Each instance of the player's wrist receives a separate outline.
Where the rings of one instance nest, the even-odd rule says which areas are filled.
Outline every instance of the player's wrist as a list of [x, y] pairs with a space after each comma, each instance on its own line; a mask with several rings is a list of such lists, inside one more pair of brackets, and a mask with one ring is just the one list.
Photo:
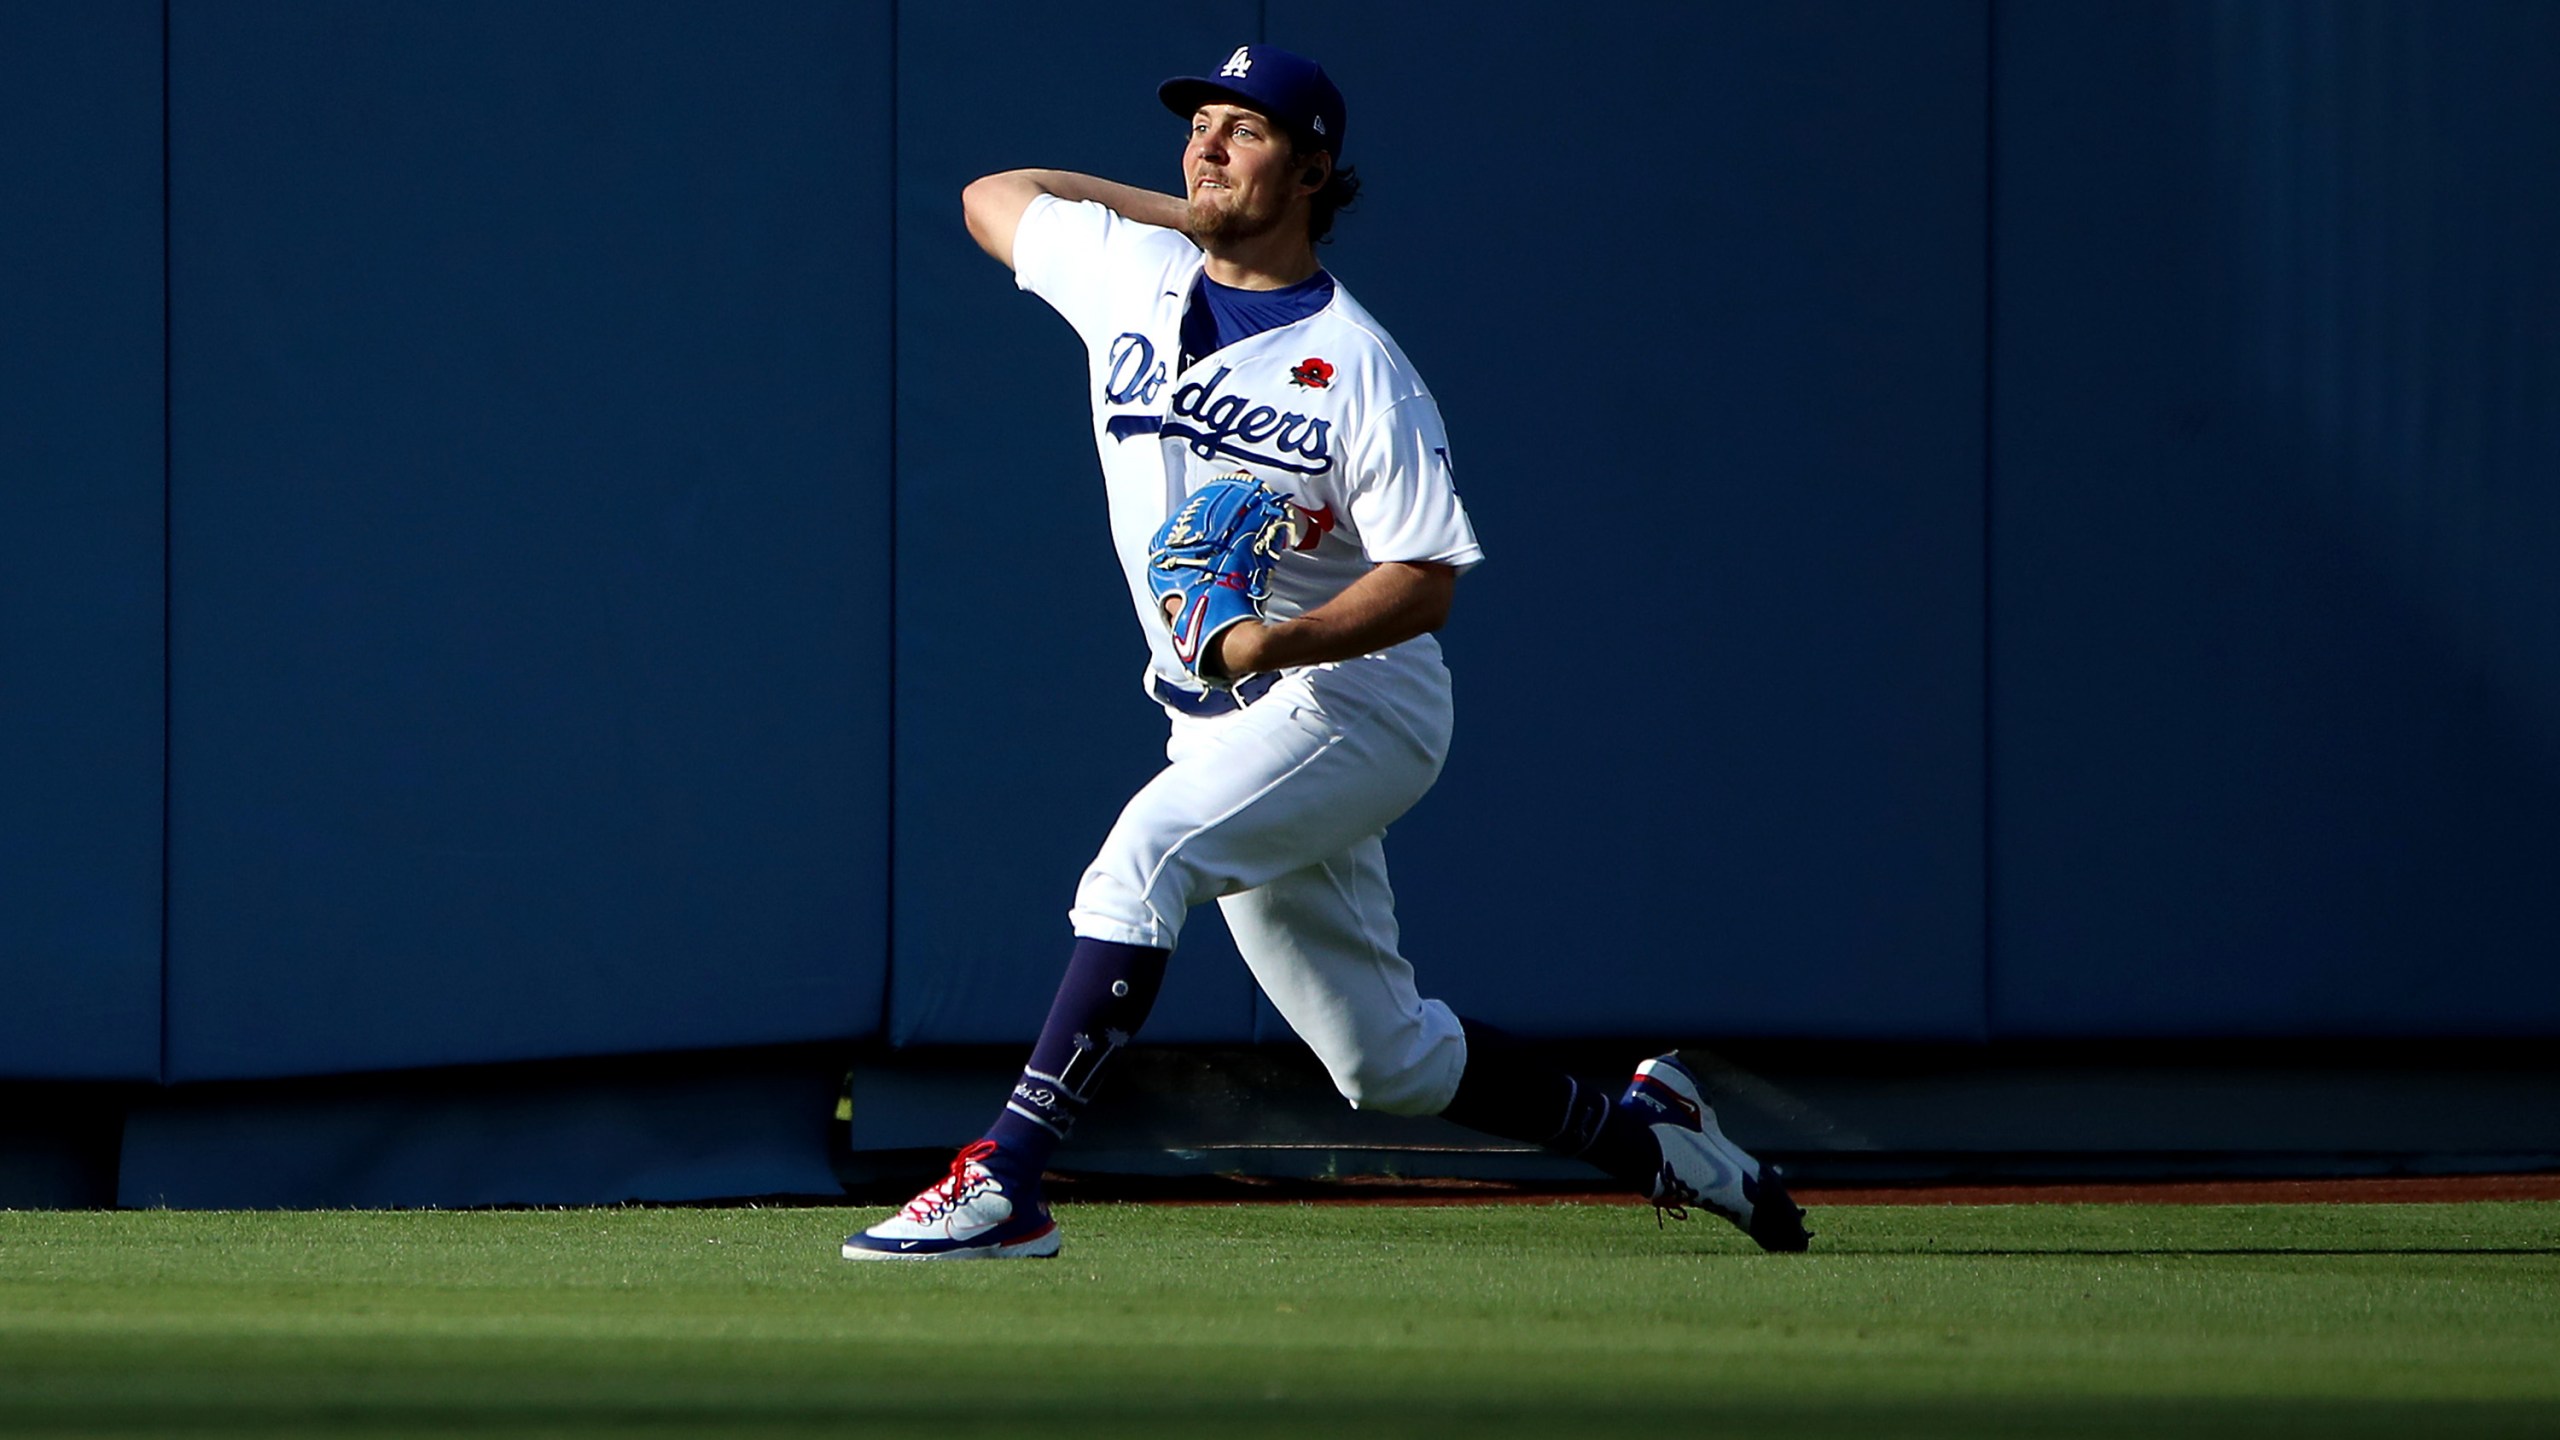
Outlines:
[[1210, 649], [1207, 668], [1212, 669], [1217, 678], [1232, 680], [1239, 679], [1270, 667], [1266, 663], [1269, 633], [1276, 628], [1267, 622], [1247, 619], [1221, 632]]

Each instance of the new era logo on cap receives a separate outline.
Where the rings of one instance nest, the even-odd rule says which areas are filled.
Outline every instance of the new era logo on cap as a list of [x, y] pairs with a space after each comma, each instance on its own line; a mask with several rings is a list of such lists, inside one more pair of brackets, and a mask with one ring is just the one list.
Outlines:
[[1159, 87], [1159, 98], [1176, 114], [1188, 118], [1206, 103], [1231, 103], [1259, 111], [1290, 129], [1306, 147], [1332, 152], [1339, 161], [1345, 133], [1345, 106], [1340, 92], [1318, 63], [1270, 45], [1249, 44], [1237, 46], [1213, 76], [1186, 76], [1168, 80]]

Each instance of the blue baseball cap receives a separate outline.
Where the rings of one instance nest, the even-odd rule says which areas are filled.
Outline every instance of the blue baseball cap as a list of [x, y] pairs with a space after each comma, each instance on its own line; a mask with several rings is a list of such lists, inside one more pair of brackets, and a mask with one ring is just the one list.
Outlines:
[[1317, 62], [1273, 46], [1252, 44], [1238, 46], [1214, 76], [1176, 77], [1159, 86], [1159, 97], [1172, 112], [1187, 119], [1204, 104], [1222, 101], [1249, 107], [1285, 125], [1303, 147], [1325, 150], [1340, 159], [1346, 123], [1344, 98]]

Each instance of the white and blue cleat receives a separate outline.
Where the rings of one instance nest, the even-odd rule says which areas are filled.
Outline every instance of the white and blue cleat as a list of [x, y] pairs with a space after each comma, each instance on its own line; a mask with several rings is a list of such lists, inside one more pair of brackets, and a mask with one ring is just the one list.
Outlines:
[[994, 1142], [981, 1140], [959, 1151], [946, 1175], [919, 1194], [896, 1215], [844, 1240], [842, 1255], [849, 1260], [944, 1260], [1054, 1257], [1062, 1249], [1058, 1226], [1042, 1204], [1018, 1206], [1001, 1181], [980, 1162], [995, 1152]]
[[1671, 1054], [1640, 1062], [1618, 1105], [1650, 1128], [1662, 1153], [1661, 1167], [1647, 1198], [1660, 1214], [1685, 1221], [1690, 1206], [1704, 1207], [1734, 1224], [1768, 1252], [1802, 1252], [1809, 1243], [1802, 1210], [1792, 1201], [1774, 1167], [1765, 1167], [1723, 1134], [1693, 1075]]

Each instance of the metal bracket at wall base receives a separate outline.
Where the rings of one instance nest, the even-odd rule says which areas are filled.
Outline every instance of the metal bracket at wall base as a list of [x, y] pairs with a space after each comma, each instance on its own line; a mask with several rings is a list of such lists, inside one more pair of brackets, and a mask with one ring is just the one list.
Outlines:
[[[1622, 1073], [1628, 1057], [1676, 1047], [1702, 1080], [1728, 1134], [1755, 1154], [1784, 1165], [1799, 1186], [2516, 1174], [2560, 1170], [2560, 1065], [2528, 1047], [2400, 1045], [2383, 1060], [2368, 1042], [1911, 1045], [1753, 1042], [1575, 1042], [1554, 1047], [1560, 1064], [1598, 1079]], [[1147, 1047], [1126, 1051], [1104, 1093], [1051, 1163], [1052, 1173], [1090, 1193], [1168, 1194], [1217, 1182], [1236, 1194], [1269, 1187], [1489, 1185], [1605, 1194], [1610, 1183], [1582, 1163], [1430, 1119], [1357, 1112], [1343, 1103], [1311, 1056], [1296, 1047]], [[876, 1054], [854, 1068], [837, 1172], [851, 1194], [901, 1198], [986, 1127], [1012, 1082], [1019, 1051], [919, 1051]]]

